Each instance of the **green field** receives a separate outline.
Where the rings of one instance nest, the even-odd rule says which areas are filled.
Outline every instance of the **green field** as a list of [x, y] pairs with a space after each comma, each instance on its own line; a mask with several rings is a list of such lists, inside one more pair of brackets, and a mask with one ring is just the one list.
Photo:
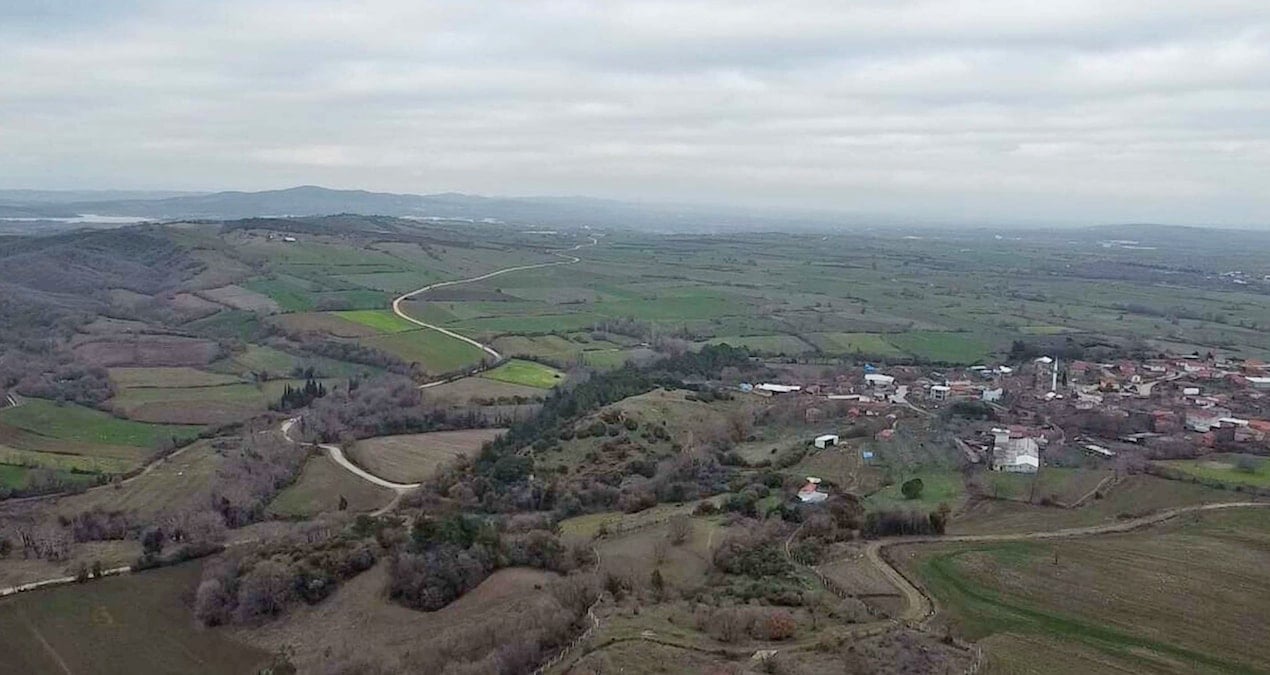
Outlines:
[[285, 311], [292, 312], [303, 312], [312, 310], [315, 305], [313, 297], [307, 290], [296, 285], [277, 278], [267, 279], [252, 279], [241, 286], [270, 297]]
[[990, 352], [990, 347], [982, 341], [968, 334], [931, 331], [912, 331], [888, 336], [887, 340], [900, 349], [921, 358], [937, 362], [965, 364], [977, 363], [987, 358]]
[[351, 310], [347, 311], [332, 312], [337, 316], [350, 321], [373, 328], [382, 333], [393, 333], [418, 330], [419, 326], [398, 316], [390, 310]]
[[[965, 486], [961, 475], [954, 471], [923, 471], [911, 474], [905, 474], [894, 483], [867, 497], [865, 501], [866, 507], [870, 510], [906, 509], [910, 510], [931, 511], [944, 504], [955, 510], [965, 495]], [[901, 492], [902, 483], [912, 478], [920, 478], [924, 486], [920, 497], [913, 499], [906, 499]]]
[[564, 374], [553, 368], [536, 362], [517, 359], [512, 359], [497, 367], [482, 374], [483, 377], [504, 382], [546, 389], [550, 389], [563, 381]]
[[901, 356], [902, 352], [886, 340], [883, 335], [872, 333], [855, 333], [839, 332], [837, 333], [817, 333], [807, 336], [815, 346], [823, 352], [834, 354], [851, 354], [855, 353], [871, 356]]
[[437, 374], [448, 372], [478, 364], [484, 355], [483, 351], [467, 343], [430, 329], [420, 329], [406, 332], [395, 333], [358, 339], [363, 344], [380, 349], [411, 363], [418, 363], [429, 373]]
[[198, 585], [200, 564], [196, 562], [137, 574], [112, 577], [82, 585], [71, 585], [0, 599], [0, 654], [4, 654], [0, 671], [36, 675], [63, 675], [70, 673], [202, 673], [226, 675], [255, 672], [270, 661], [268, 652], [229, 640], [225, 632], [198, 628], [184, 600]]
[[[924, 584], [933, 592], [948, 623], [970, 640], [1005, 633], [1076, 644], [1132, 671], [1254, 672], [1270, 669], [1270, 633], [1264, 608], [1270, 599], [1270, 573], [1264, 564], [1264, 552], [1270, 543], [1270, 522], [1263, 509], [1235, 509], [1190, 517], [1150, 531], [1036, 543], [949, 545], [919, 549], [915, 568]], [[1070, 672], [1063, 663], [1035, 664], [1039, 672]], [[1007, 673], [1022, 665], [997, 661], [994, 668]]]
[[758, 335], [756, 336], [735, 336], [715, 338], [711, 340], [706, 344], [728, 344], [735, 347], [745, 347], [756, 352], [783, 355], [789, 355], [798, 354], [813, 350], [812, 346], [791, 335]]
[[0, 411], [0, 422], [45, 437], [82, 443], [151, 448], [174, 437], [181, 438], [191, 438], [197, 434], [199, 426], [150, 424], [120, 419], [103, 412], [71, 404], [60, 405], [43, 399], [29, 399], [24, 405]]
[[136, 465], [136, 460], [117, 457], [70, 454], [63, 452], [49, 452], [16, 448], [0, 445], [0, 464], [37, 468], [49, 468], [68, 472], [72, 470], [108, 474], [116, 474], [125, 473]]
[[1237, 485], [1246, 485], [1258, 487], [1270, 487], [1270, 459], [1248, 455], [1223, 454], [1209, 455], [1203, 459], [1166, 461], [1161, 464], [1201, 479]]

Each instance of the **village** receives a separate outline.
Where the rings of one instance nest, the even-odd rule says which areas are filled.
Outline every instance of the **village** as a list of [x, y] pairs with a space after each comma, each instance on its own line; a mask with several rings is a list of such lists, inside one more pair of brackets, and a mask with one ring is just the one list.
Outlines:
[[[1095, 464], [1105, 463], [1117, 472], [1159, 471], [1151, 460], [1195, 459], [1214, 453], [1270, 454], [1270, 368], [1263, 361], [1227, 359], [1196, 354], [1109, 362], [1067, 361], [1044, 355], [1011, 365], [936, 368], [904, 365], [885, 367], [869, 364], [829, 377], [817, 376], [809, 369], [788, 369], [800, 377], [738, 386], [741, 391], [760, 397], [790, 397], [845, 403], [847, 417], [888, 419], [873, 439], [884, 443], [893, 437], [900, 417], [947, 420], [966, 465], [996, 472], [1034, 475], [1050, 463], [1073, 464], [1073, 457], [1083, 456]], [[820, 479], [812, 476], [798, 495], [806, 503], [825, 499]], [[826, 433], [808, 440], [817, 449], [839, 444], [839, 435]]]

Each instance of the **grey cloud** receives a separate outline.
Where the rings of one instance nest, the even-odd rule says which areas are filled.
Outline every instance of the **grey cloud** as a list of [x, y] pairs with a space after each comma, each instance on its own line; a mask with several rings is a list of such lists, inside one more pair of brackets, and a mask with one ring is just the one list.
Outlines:
[[43, 188], [263, 189], [301, 183], [421, 192], [453, 190], [497, 194], [568, 194], [889, 212], [922, 216], [1100, 222], [1118, 220], [1248, 224], [1270, 223], [1270, 200], [1261, 184], [1270, 171], [1270, 13], [1261, 2], [1206, 2], [971, 0], [964, 2], [799, 0], [785, 3], [679, 2], [378, 1], [358, 2], [244, 0], [232, 2], [6, 3], [0, 18], [0, 185]]

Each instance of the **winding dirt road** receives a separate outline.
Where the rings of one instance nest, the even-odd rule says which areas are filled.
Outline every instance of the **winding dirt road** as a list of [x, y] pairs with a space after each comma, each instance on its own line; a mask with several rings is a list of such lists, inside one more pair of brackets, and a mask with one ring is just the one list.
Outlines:
[[[559, 251], [552, 251], [553, 255], [561, 257], [560, 261], [508, 267], [470, 278], [433, 283], [397, 297], [392, 301], [392, 310], [398, 317], [427, 329], [433, 330], [475, 346], [498, 361], [503, 357], [493, 347], [448, 329], [413, 318], [404, 312], [401, 306], [407, 299], [434, 289], [476, 282], [515, 272], [579, 263], [582, 259], [569, 253], [597, 245], [599, 240], [592, 235], [590, 241]], [[393, 490], [397, 494], [386, 506], [372, 513], [376, 516], [381, 515], [394, 507], [404, 493], [419, 487], [420, 483], [398, 483], [386, 480], [368, 472], [348, 459], [340, 447], [332, 444], [316, 444], [338, 465], [362, 479], [373, 484]], [[291, 437], [290, 431], [299, 421], [298, 417], [283, 421], [280, 432], [287, 441], [294, 443], [302, 442]], [[447, 383], [448, 379], [440, 379], [420, 385], [420, 390]], [[470, 376], [480, 372], [487, 366], [483, 365], [466, 375]]]
[[[568, 254], [583, 248], [598, 245], [598, 240], [594, 237], [590, 237], [590, 243], [579, 244], [561, 251], [552, 251], [552, 254], [564, 259], [557, 261], [510, 267], [473, 277], [434, 283], [406, 293], [394, 299], [392, 303], [392, 310], [398, 317], [412, 323], [462, 341], [480, 349], [497, 361], [503, 357], [493, 347], [443, 327], [425, 322], [410, 316], [403, 311], [401, 303], [413, 297], [438, 288], [477, 282], [514, 272], [580, 263], [581, 258]], [[443, 384], [445, 379], [423, 384], [420, 388], [426, 388]]]

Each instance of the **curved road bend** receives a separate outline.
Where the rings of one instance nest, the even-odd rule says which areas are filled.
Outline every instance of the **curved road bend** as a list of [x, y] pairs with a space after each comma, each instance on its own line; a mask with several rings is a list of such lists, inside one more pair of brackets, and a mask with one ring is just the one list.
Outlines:
[[1254, 507], [1270, 507], [1270, 502], [1225, 502], [1173, 508], [1142, 517], [1103, 525], [1068, 528], [1044, 532], [1000, 534], [901, 537], [892, 539], [872, 541], [865, 549], [866, 557], [905, 595], [907, 606], [898, 620], [919, 627], [934, 616], [935, 610], [932, 598], [903, 575], [882, 553], [887, 548], [905, 544], [946, 543], [1000, 542], [1058, 539], [1127, 532], [1163, 522], [1189, 513], [1233, 508]]
[[[438, 288], [477, 282], [514, 272], [580, 263], [580, 258], [568, 253], [599, 244], [595, 237], [590, 237], [590, 242], [576, 245], [562, 251], [555, 251], [551, 253], [564, 259], [558, 261], [510, 267], [469, 278], [434, 283], [406, 293], [394, 299], [392, 303], [392, 311], [402, 319], [425, 328], [433, 330], [467, 343], [482, 350], [496, 361], [502, 359], [501, 354], [492, 347], [448, 329], [413, 318], [404, 312], [401, 307], [403, 302], [413, 297]], [[421, 388], [436, 386], [445, 382], [444, 379], [424, 384]]]
[[[433, 289], [476, 282], [514, 272], [579, 263], [581, 259], [568, 253], [599, 244], [593, 235], [588, 243], [578, 244], [568, 249], [551, 252], [563, 260], [510, 267], [469, 278], [434, 283], [404, 294], [393, 300], [392, 309], [397, 316], [416, 325], [439, 332], [477, 347], [498, 361], [502, 356], [490, 346], [440, 326], [424, 322], [409, 316], [400, 307], [405, 300]], [[396, 494], [389, 504], [371, 514], [378, 516], [392, 509], [398, 502], [402, 494], [419, 487], [420, 483], [396, 483], [371, 474], [348, 459], [338, 446], [331, 444], [316, 444], [337, 464], [360, 478], [373, 484], [393, 490]], [[282, 437], [293, 443], [301, 442], [290, 437], [290, 431], [298, 421], [298, 417], [285, 420], [281, 427]], [[422, 384], [420, 388], [428, 388], [448, 382], [443, 379]]]

